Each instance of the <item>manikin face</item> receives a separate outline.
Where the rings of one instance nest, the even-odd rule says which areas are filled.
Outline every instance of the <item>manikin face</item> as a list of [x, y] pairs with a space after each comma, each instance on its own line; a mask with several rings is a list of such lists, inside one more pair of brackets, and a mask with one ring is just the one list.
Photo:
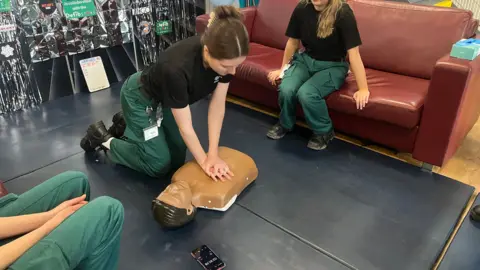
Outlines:
[[157, 199], [175, 207], [183, 209], [186, 209], [188, 214], [193, 213], [193, 205], [191, 204], [192, 198], [192, 194], [188, 183], [182, 182], [176, 182], [169, 185], [157, 198]]
[[236, 71], [236, 68], [245, 61], [246, 57], [244, 56], [239, 57], [232, 59], [216, 59], [210, 56], [209, 52], [208, 54], [208, 49], [205, 45], [204, 50], [205, 54], [205, 59], [207, 62], [210, 68], [211, 68], [217, 73], [222, 76], [224, 76], [228, 74], [235, 75]]

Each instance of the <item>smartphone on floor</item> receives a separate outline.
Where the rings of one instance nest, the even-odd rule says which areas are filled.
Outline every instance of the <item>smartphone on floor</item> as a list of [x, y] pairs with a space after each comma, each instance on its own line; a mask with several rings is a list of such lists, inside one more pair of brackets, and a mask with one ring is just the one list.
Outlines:
[[227, 266], [226, 265], [208, 246], [204, 245], [201, 246], [201, 247], [194, 249], [191, 253], [195, 260], [206, 270], [219, 270], [223, 269]]

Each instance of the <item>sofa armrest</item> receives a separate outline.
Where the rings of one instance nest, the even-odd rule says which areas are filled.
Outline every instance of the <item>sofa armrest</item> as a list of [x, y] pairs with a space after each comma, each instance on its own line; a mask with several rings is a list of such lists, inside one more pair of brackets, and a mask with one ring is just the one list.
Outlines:
[[[244, 17], [244, 23], [250, 36], [252, 31], [255, 18], [256, 14], [256, 7], [247, 7], [245, 8], [241, 8], [240, 10], [242, 13]], [[208, 21], [210, 17], [209, 14], [205, 14], [198, 16], [196, 19], [196, 29], [197, 33], [203, 33], [208, 25]]]
[[429, 87], [419, 130], [413, 154], [414, 158], [437, 166], [443, 166], [446, 161], [454, 154], [467, 134], [476, 122], [480, 113], [480, 105], [478, 101], [480, 100], [480, 56], [471, 61], [445, 56], [440, 59], [436, 64]]
[[6, 189], [2, 183], [0, 181], [0, 198], [8, 194], [7, 190]]

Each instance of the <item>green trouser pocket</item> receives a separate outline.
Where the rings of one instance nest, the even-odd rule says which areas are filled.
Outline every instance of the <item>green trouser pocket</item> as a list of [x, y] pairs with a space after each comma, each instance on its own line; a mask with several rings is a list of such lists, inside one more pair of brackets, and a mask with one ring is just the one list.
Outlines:
[[[0, 198], [0, 209], [3, 207], [16, 200], [17, 196], [17, 195], [10, 193]], [[0, 211], [0, 217], [2, 212]]]
[[[154, 177], [165, 175], [173, 169], [177, 169], [184, 164], [186, 156], [186, 146], [181, 136], [170, 108], [162, 108], [163, 119], [158, 130], [158, 136], [146, 141], [144, 137], [144, 129], [151, 127], [156, 124], [157, 105], [152, 101], [146, 98], [139, 89], [142, 87], [137, 77], [140, 75], [133, 76], [123, 86], [121, 92], [121, 102], [126, 124], [125, 134], [126, 140], [113, 140], [109, 154], [111, 160], [115, 163], [120, 164]], [[149, 114], [147, 111], [148, 107], [152, 109]]]
[[280, 118], [280, 122], [285, 128], [290, 129], [295, 125], [296, 119], [296, 107], [299, 102], [304, 112], [307, 123], [316, 134], [324, 134], [332, 130], [332, 126], [325, 100], [325, 98], [334, 91], [339, 89], [343, 84], [348, 71], [349, 65], [345, 62], [338, 62], [318, 61], [312, 58], [305, 53], [296, 53], [292, 59], [290, 68], [286, 71], [279, 89], [279, 102], [281, 109]]

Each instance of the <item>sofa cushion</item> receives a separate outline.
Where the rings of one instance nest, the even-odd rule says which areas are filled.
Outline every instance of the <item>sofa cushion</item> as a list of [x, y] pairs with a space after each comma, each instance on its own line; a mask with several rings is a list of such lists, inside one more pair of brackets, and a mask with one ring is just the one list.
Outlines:
[[298, 0], [261, 0], [258, 5], [250, 41], [279, 49], [284, 49], [288, 39], [285, 35], [286, 29], [292, 13], [298, 3]]
[[357, 110], [353, 97], [354, 94], [358, 89], [356, 82], [352, 73], [349, 74], [344, 85], [340, 90], [333, 93], [327, 98], [327, 105], [332, 110], [367, 118], [386, 122], [407, 128], [412, 128], [418, 125], [421, 117], [422, 109], [428, 89], [429, 84], [428, 80], [374, 70], [368, 68], [366, 71], [370, 94], [370, 98], [366, 107], [362, 110]]
[[437, 60], [449, 53], [453, 44], [468, 34], [473, 17], [472, 12], [458, 9], [400, 3], [388, 1], [364, 0], [349, 0], [348, 2], [355, 14], [363, 43], [360, 49], [365, 66], [373, 69], [413, 76], [424, 78], [430, 78]]
[[276, 91], [276, 87], [273, 86], [268, 80], [267, 76], [270, 71], [280, 68], [282, 63], [284, 51], [277, 49], [269, 47], [256, 43], [250, 43], [250, 52], [245, 61], [237, 68], [236, 75], [237, 78], [261, 85], [274, 91]]

